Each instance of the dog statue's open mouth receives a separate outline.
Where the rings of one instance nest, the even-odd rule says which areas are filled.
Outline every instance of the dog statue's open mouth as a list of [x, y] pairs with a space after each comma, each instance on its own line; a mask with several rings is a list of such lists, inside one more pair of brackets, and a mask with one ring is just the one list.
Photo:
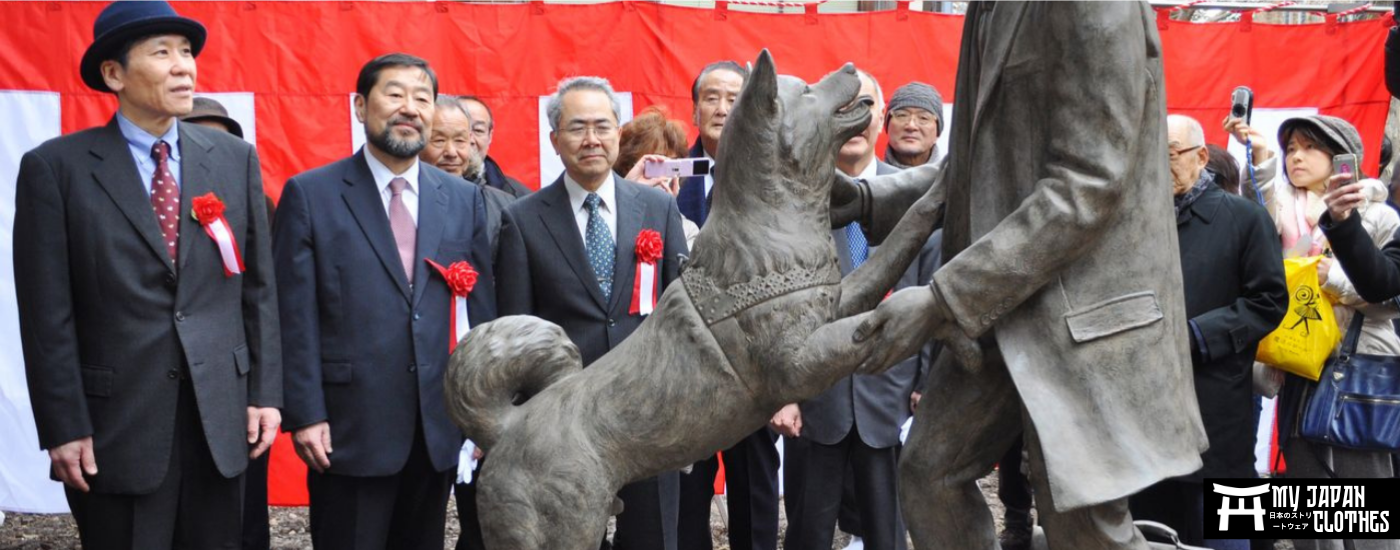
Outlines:
[[853, 126], [862, 128], [869, 122], [866, 117], [870, 116], [871, 108], [874, 104], [874, 99], [867, 95], [863, 95], [856, 98], [847, 104], [838, 109], [834, 114], [835, 119], [842, 128], [848, 128]]

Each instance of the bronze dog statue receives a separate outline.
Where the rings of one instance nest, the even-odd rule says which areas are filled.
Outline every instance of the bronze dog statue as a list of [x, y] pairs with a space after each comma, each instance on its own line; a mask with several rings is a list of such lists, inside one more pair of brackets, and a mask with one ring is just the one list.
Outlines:
[[614, 494], [626, 483], [685, 467], [730, 446], [765, 424], [780, 407], [815, 396], [857, 369], [867, 354], [851, 337], [857, 326], [910, 264], [942, 212], [935, 167], [894, 174], [892, 185], [918, 180], [929, 190], [866, 264], [842, 281], [830, 231], [830, 205], [837, 149], [869, 124], [873, 99], [858, 96], [859, 80], [850, 63], [811, 86], [794, 77], [778, 76], [766, 50], [759, 57], [723, 131], [711, 213], [680, 279], [663, 293], [653, 314], [624, 342], [584, 370], [577, 349], [557, 325], [529, 316], [505, 317], [472, 329], [451, 358], [445, 385], [452, 419], [489, 454], [477, 483], [484, 540], [494, 550], [593, 550], [603, 537], [609, 515], [621, 511]]

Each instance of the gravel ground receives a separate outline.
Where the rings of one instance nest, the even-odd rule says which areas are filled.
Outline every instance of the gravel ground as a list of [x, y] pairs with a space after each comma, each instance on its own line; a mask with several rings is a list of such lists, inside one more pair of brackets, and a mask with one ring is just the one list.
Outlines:
[[[70, 515], [40, 515], [7, 513], [3, 524], [0, 528], [0, 550], [63, 550], [79, 548], [77, 533]], [[307, 532], [307, 516], [305, 508], [272, 507], [270, 517], [270, 525], [272, 532], [272, 548], [276, 550], [298, 550], [311, 548], [310, 538]], [[717, 503], [712, 518], [712, 530], [715, 550], [728, 550], [727, 527], [719, 510], [723, 503]], [[993, 475], [982, 480], [981, 488], [991, 506], [999, 528], [1001, 524], [1002, 507], [996, 496], [997, 478]], [[454, 548], [458, 533], [458, 524], [455, 503], [449, 502], [446, 549]], [[848, 542], [848, 537], [839, 531], [833, 549], [843, 549]], [[1292, 550], [1292, 544], [1282, 540], [1274, 550]], [[780, 532], [786, 524], [785, 518], [780, 518]]]

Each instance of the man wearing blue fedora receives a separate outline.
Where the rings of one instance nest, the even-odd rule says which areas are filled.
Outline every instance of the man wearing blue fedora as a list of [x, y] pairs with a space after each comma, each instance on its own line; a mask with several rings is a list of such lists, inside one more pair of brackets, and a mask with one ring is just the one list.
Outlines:
[[176, 119], [192, 110], [197, 57], [207, 35], [199, 22], [180, 16], [165, 2], [115, 2], [102, 11], [94, 24], [94, 40], [79, 65], [83, 81], [91, 88], [116, 95], [119, 109], [108, 124], [48, 141], [23, 156], [17, 181], [14, 261], [24, 359], [40, 443], [52, 458], [54, 479], [62, 481], [85, 549], [240, 548], [242, 476], [250, 458], [266, 452], [280, 424], [281, 356], [267, 217], [257, 157], [250, 145], [226, 133]]

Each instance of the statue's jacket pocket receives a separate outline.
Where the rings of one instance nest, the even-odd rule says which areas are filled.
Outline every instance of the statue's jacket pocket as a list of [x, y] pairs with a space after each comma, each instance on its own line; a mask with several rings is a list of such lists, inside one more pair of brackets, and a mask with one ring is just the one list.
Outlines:
[[1143, 291], [1113, 298], [1071, 311], [1064, 316], [1072, 337], [1076, 343], [1084, 343], [1157, 322], [1164, 317], [1154, 291]]

